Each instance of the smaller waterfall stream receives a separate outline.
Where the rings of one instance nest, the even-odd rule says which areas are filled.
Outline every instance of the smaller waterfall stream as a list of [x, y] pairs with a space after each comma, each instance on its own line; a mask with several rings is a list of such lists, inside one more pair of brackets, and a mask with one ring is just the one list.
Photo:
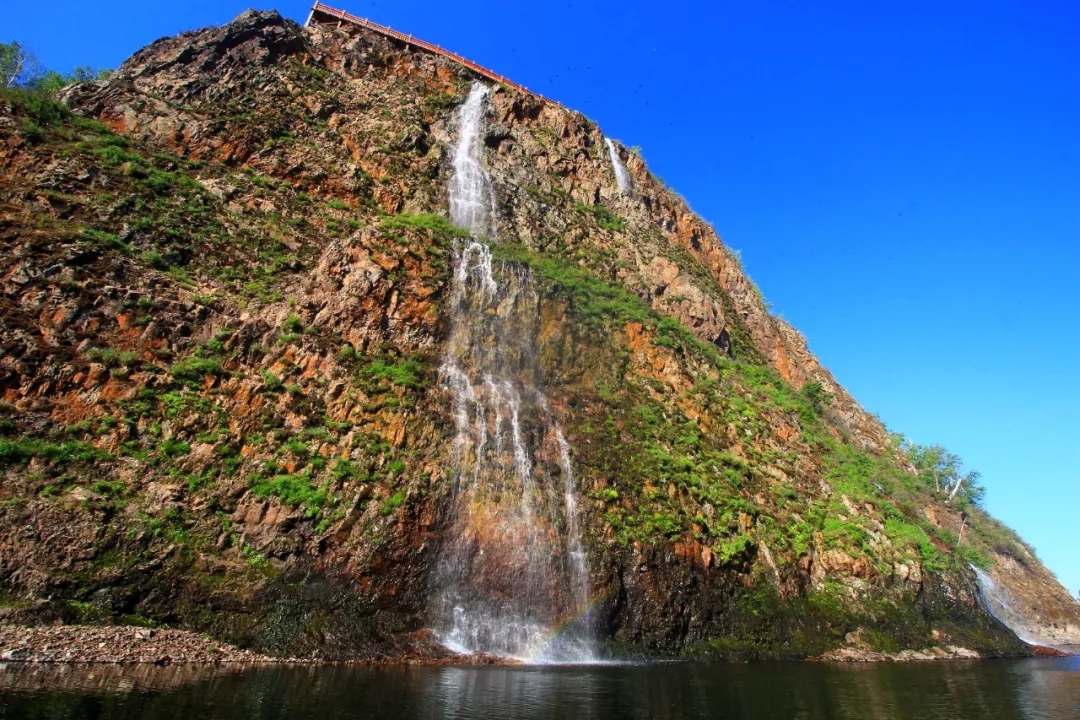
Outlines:
[[456, 245], [450, 295], [450, 333], [440, 375], [452, 398], [456, 434], [450, 454], [455, 485], [449, 523], [443, 538], [432, 608], [436, 630], [445, 645], [459, 652], [481, 652], [539, 662], [588, 662], [594, 657], [588, 616], [589, 592], [588, 564], [583, 542], [570, 445], [544, 393], [537, 344], [540, 322], [540, 300], [529, 269], [497, 264], [482, 239], [494, 230], [491, 181], [483, 165], [481, 133], [487, 88], [477, 82], [458, 112], [458, 136], [449, 191], [451, 218], [474, 236]]
[[629, 193], [632, 187], [630, 176], [625, 166], [622, 162], [614, 143], [610, 138], [605, 137], [604, 140], [608, 148], [617, 183], [620, 191], [624, 193]]
[[1028, 634], [1025, 628], [1026, 622], [1023, 616], [1014, 606], [1013, 600], [1007, 589], [1002, 586], [990, 575], [972, 564], [971, 568], [977, 577], [981, 602], [985, 609], [996, 619], [1011, 630], [1024, 642], [1030, 645], [1040, 644]]

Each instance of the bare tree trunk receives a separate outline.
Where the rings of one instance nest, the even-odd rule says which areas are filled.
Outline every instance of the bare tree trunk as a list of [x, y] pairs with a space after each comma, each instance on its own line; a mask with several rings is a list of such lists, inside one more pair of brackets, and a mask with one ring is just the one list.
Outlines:
[[13, 73], [10, 77], [6, 78], [5, 87], [12, 87], [21, 73], [23, 69], [24, 62], [22, 58], [19, 58], [15, 65]]
[[956, 483], [952, 489], [947, 501], [949, 503], [951, 503], [957, 494], [961, 487], [963, 483], [964, 477], [958, 477]]

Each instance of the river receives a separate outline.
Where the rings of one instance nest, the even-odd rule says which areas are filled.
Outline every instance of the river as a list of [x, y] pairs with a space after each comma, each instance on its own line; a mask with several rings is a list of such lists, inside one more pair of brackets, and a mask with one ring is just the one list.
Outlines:
[[531, 718], [639, 718], [680, 720], [686, 718], [838, 720], [847, 719], [991, 720], [1080, 718], [1080, 657], [1059, 658], [852, 665], [802, 663], [708, 664], [685, 663], [591, 666], [461, 667], [363, 667], [333, 666], [226, 670], [203, 667], [32, 666], [11, 664], [0, 667], [0, 719], [67, 720], [83, 719], [330, 720], [349, 718], [467, 718], [527, 720]]

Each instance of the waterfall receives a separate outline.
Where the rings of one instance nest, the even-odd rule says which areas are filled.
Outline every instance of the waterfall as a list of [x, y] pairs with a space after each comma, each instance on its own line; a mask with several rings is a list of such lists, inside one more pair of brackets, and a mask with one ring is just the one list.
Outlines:
[[594, 657], [589, 620], [588, 565], [583, 543], [570, 446], [543, 391], [537, 344], [540, 300], [529, 269], [494, 262], [490, 247], [480, 239], [493, 224], [491, 181], [482, 164], [481, 129], [487, 88], [477, 82], [458, 112], [458, 133], [448, 198], [454, 222], [474, 235], [456, 245], [449, 301], [450, 333], [440, 373], [444, 387], [452, 394], [455, 429], [450, 468], [454, 483], [448, 526], [442, 541], [432, 605], [436, 633], [447, 647], [459, 652], [480, 652], [538, 662], [587, 662]]
[[577, 506], [576, 491], [569, 452], [570, 448], [560, 428], [556, 426], [556, 439], [559, 448], [560, 466], [563, 474], [565, 511], [567, 522], [567, 547], [571, 565], [572, 580], [576, 593], [576, 604], [583, 611], [588, 608], [589, 596], [587, 559], [580, 537], [580, 516]]
[[494, 196], [492, 192], [490, 179], [482, 163], [482, 142], [480, 133], [486, 98], [490, 91], [482, 84], [476, 81], [472, 86], [470, 93], [458, 111], [458, 142], [453, 155], [453, 171], [449, 185], [450, 216], [453, 223], [479, 237], [490, 237], [492, 228], [488, 224], [493, 218]]
[[992, 576], [971, 564], [978, 581], [980, 600], [984, 608], [996, 619], [1015, 633], [1019, 639], [1030, 645], [1040, 644], [1029, 635], [1025, 627], [1026, 621], [1023, 615], [1015, 608], [1010, 594], [1007, 589], [999, 585]]
[[619, 190], [624, 193], [629, 193], [632, 187], [630, 176], [618, 153], [614, 143], [610, 138], [605, 137], [604, 140], [608, 148]]

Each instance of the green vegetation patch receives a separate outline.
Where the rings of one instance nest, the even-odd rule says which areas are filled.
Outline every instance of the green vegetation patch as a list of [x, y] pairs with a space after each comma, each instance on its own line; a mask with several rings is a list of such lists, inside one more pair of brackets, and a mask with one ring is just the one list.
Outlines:
[[380, 514], [384, 516], [388, 516], [397, 510], [405, 501], [405, 493], [399, 490], [387, 498], [381, 505], [379, 509]]
[[12, 440], [0, 440], [0, 463], [8, 463], [27, 462], [35, 458], [46, 459], [62, 463], [79, 462], [90, 462], [108, 457], [108, 455], [91, 444], [83, 441], [69, 440], [54, 442], [36, 438], [24, 437]]
[[434, 214], [426, 213], [424, 214], [402, 214], [387, 218], [380, 223], [380, 228], [386, 237], [392, 237], [397, 230], [426, 230], [440, 240], [450, 240], [454, 238], [468, 238], [470, 233], [453, 225], [447, 218]]
[[357, 379], [362, 388], [369, 392], [382, 392], [388, 390], [390, 386], [411, 390], [420, 390], [428, 385], [426, 365], [414, 357], [396, 358], [384, 355], [371, 358], [369, 362], [357, 371]]
[[256, 475], [250, 489], [259, 498], [276, 498], [287, 506], [304, 508], [306, 517], [313, 518], [318, 516], [324, 507], [332, 503], [334, 499], [330, 493], [328, 482], [316, 488], [312, 483], [310, 474], [305, 472], [294, 474], [281, 474], [268, 479]]
[[625, 220], [618, 216], [612, 211], [606, 207], [601, 205], [589, 205], [579, 204], [575, 206], [575, 210], [590, 216], [603, 228], [615, 232], [622, 232], [625, 228]]
[[194, 356], [176, 362], [168, 371], [177, 381], [193, 383], [202, 381], [208, 375], [218, 377], [228, 376], [219, 359]]

